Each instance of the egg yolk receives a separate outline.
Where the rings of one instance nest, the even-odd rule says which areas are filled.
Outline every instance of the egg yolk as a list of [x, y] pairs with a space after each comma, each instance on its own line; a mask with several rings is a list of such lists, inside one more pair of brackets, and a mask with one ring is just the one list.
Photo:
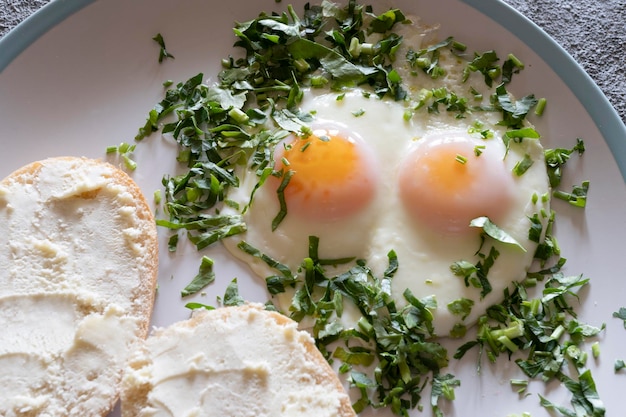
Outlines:
[[415, 220], [439, 232], [450, 233], [468, 232], [470, 220], [482, 216], [487, 216], [496, 223], [505, 215], [513, 201], [513, 191], [515, 186], [511, 172], [506, 167], [503, 160], [504, 155], [485, 141], [474, 139], [463, 131], [432, 134], [423, 138], [413, 151], [409, 153], [400, 168], [399, 181], [399, 190], [401, 199], [405, 207]]
[[370, 149], [362, 139], [354, 134], [348, 134], [332, 128], [315, 129], [313, 134], [306, 138], [297, 138], [278, 146], [275, 155], [275, 169], [293, 173], [284, 191], [288, 213], [315, 220], [338, 220], [352, 215], [364, 209], [375, 195], [374, 159]]

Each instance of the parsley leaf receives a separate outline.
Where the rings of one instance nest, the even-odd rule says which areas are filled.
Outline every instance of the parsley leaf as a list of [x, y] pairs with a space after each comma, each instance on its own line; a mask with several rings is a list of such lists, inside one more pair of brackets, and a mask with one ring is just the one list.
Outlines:
[[531, 94], [514, 101], [505, 88], [503, 83], [496, 87], [496, 97], [498, 106], [501, 110], [503, 116], [501, 124], [514, 129], [521, 129], [523, 126], [523, 121], [531, 108], [537, 104], [537, 99]]
[[215, 274], [213, 271], [213, 260], [203, 255], [200, 266], [198, 274], [194, 278], [191, 283], [186, 286], [181, 292], [181, 296], [185, 297], [196, 293], [204, 288], [215, 280]]
[[548, 171], [548, 175], [550, 182], [550, 186], [554, 188], [560, 185], [562, 174], [562, 167], [574, 152], [577, 152], [581, 156], [585, 150], [583, 139], [577, 138], [577, 143], [570, 149], [559, 148], [551, 149], [547, 149], [544, 151], [546, 164]]
[[163, 60], [168, 59], [174, 59], [175, 57], [167, 51], [163, 37], [159, 32], [158, 34], [153, 37], [153, 40], [157, 42], [160, 47], [160, 49], [158, 61], [160, 64]]
[[433, 378], [431, 396], [431, 404], [435, 417], [443, 417], [443, 413], [438, 406], [439, 399], [443, 397], [447, 400], [451, 401], [455, 399], [454, 388], [460, 386], [460, 381], [450, 374], [443, 375], [437, 375]]
[[240, 296], [238, 288], [237, 280], [235, 277], [227, 287], [223, 299], [223, 306], [238, 306], [244, 304], [245, 300]]
[[567, 201], [572, 205], [576, 207], [584, 208], [586, 206], [588, 190], [589, 190], [589, 181], [583, 181], [580, 186], [573, 186], [572, 192], [565, 192], [561, 190], [556, 190], [552, 193], [554, 197], [562, 200]]
[[624, 327], [626, 330], [626, 307], [620, 307], [620, 308], [617, 312], [613, 312], [612, 316], [615, 318], [617, 318], [623, 320]]
[[479, 217], [474, 219], [470, 222], [470, 226], [473, 227], [482, 228], [483, 232], [488, 236], [494, 239], [499, 242], [516, 247], [526, 252], [526, 249], [510, 235], [493, 223], [489, 218], [485, 217]]
[[464, 71], [464, 82], [468, 78], [470, 72], [480, 72], [484, 77], [485, 83], [488, 87], [492, 86], [494, 80], [501, 75], [501, 68], [497, 63], [499, 59], [495, 51], [491, 50], [481, 54], [475, 53], [474, 59], [467, 65]]

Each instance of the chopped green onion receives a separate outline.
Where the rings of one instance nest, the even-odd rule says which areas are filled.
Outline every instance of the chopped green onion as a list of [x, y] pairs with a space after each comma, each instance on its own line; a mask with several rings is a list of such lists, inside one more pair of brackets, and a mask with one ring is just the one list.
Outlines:
[[513, 173], [517, 176], [521, 176], [532, 166], [534, 162], [528, 154], [525, 154], [523, 159], [517, 162], [513, 169]]
[[543, 115], [547, 102], [546, 98], [540, 98], [537, 103], [536, 107], [535, 108], [535, 114], [539, 116]]
[[237, 123], [242, 124], [248, 123], [250, 119], [250, 118], [245, 112], [240, 109], [236, 108], [232, 108], [228, 113], [230, 117], [234, 119]]
[[510, 384], [518, 389], [517, 393], [521, 393], [523, 392], [527, 389], [529, 382], [528, 380], [516, 379], [510, 379]]
[[572, 192], [570, 193], [559, 190], [555, 190], [553, 193], [554, 197], [562, 200], [567, 201], [571, 204], [577, 207], [583, 208], [586, 206], [588, 190], [589, 190], [589, 181], [583, 181], [581, 186], [574, 186]]
[[592, 352], [592, 356], [597, 359], [600, 355], [600, 345], [597, 341], [593, 343], [591, 347]]
[[524, 65], [522, 61], [514, 55], [512, 54], [508, 54], [508, 60], [510, 60], [515, 67], [519, 69], [523, 69], [524, 67]]
[[137, 167], [137, 163], [133, 160], [126, 154], [122, 154], [122, 158], [125, 166], [126, 168], [132, 171], [136, 169]]
[[454, 40], [451, 46], [456, 50], [461, 51], [465, 51], [467, 48], [468, 47], [464, 44], [458, 41]]
[[358, 58], [360, 56], [361, 52], [361, 45], [357, 37], [353, 37], [350, 42], [350, 43], [348, 51], [350, 55], [354, 58]]
[[369, 55], [373, 55], [374, 53], [374, 45], [370, 43], [362, 43], [360, 47], [360, 53], [362, 54]]

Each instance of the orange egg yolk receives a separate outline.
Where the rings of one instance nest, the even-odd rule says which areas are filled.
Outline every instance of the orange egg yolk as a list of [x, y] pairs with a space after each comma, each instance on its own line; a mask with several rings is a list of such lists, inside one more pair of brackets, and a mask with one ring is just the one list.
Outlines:
[[275, 169], [293, 173], [284, 191], [288, 213], [315, 220], [338, 220], [352, 215], [364, 209], [374, 196], [376, 187], [373, 167], [374, 159], [366, 143], [354, 135], [348, 135], [335, 129], [319, 129], [307, 138], [297, 138], [278, 146], [275, 155]]
[[501, 154], [463, 132], [448, 132], [424, 137], [413, 151], [408, 154], [400, 169], [399, 182], [400, 197], [405, 207], [416, 221], [436, 231], [446, 233], [468, 232], [471, 220], [484, 215], [496, 222], [504, 217], [512, 202], [514, 183], [511, 172], [506, 168]]

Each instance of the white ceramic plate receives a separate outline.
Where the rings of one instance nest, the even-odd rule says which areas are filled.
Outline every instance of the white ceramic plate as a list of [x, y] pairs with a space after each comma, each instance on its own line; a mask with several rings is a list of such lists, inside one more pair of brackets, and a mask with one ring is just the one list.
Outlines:
[[[100, 0], [57, 0], [45, 7], [0, 41], [0, 178], [30, 161], [61, 155], [71, 155], [104, 158], [106, 146], [132, 140], [150, 108], [161, 98], [163, 80], [183, 81], [200, 72], [213, 79], [220, 68], [220, 59], [232, 53], [232, 22], [254, 18], [260, 11], [285, 7], [271, 0], [253, 2], [192, 0]], [[416, 2], [397, 0], [394, 4], [430, 23], [441, 23], [441, 36], [453, 35], [477, 51], [494, 49], [502, 55], [511, 51], [528, 65], [512, 86], [513, 92], [533, 92], [549, 101], [544, 117], [535, 121], [547, 147], [571, 147], [578, 136], [585, 140], [587, 151], [581, 160], [575, 156], [566, 168], [566, 185], [589, 179], [591, 183], [588, 208], [579, 211], [557, 201], [558, 218], [557, 235], [568, 263], [567, 273], [591, 276], [592, 286], [583, 292], [579, 312], [582, 320], [595, 325], [608, 324], [600, 339], [602, 352], [599, 360], [588, 360], [609, 416], [617, 416], [622, 411], [621, 396], [626, 376], [613, 373], [614, 359], [626, 359], [626, 329], [611, 313], [626, 305], [626, 284], [622, 266], [626, 228], [626, 184], [626, 129], [602, 94], [575, 62], [538, 28], [504, 4], [495, 0]], [[528, 411], [535, 417], [548, 414], [539, 404], [538, 393], [557, 403], [569, 406], [570, 395], [562, 386], [531, 383], [527, 395], [517, 395], [508, 380], [523, 377], [515, 364], [503, 357], [494, 366], [485, 362], [481, 376], [476, 374], [475, 357], [471, 353], [461, 362], [453, 361], [449, 370], [462, 380], [455, 402], [445, 409], [448, 416], [501, 416]], [[162, 231], [159, 289], [153, 323], [161, 327], [189, 316], [178, 293], [197, 271], [200, 254], [188, 246], [172, 256], [166, 252], [166, 231]], [[160, 185], [161, 175], [175, 171], [174, 148], [155, 134], [139, 146], [136, 157], [139, 167], [133, 176], [149, 198]], [[215, 259], [218, 279], [197, 301], [213, 304], [233, 277], [238, 277], [242, 295], [249, 300], [265, 301], [264, 287], [251, 277], [247, 269], [217, 248], [205, 253]], [[157, 64], [158, 46], [150, 38], [161, 32], [176, 59]], [[429, 415], [428, 397], [423, 400], [426, 412], [414, 415]], [[452, 351], [459, 343], [449, 344]]]

